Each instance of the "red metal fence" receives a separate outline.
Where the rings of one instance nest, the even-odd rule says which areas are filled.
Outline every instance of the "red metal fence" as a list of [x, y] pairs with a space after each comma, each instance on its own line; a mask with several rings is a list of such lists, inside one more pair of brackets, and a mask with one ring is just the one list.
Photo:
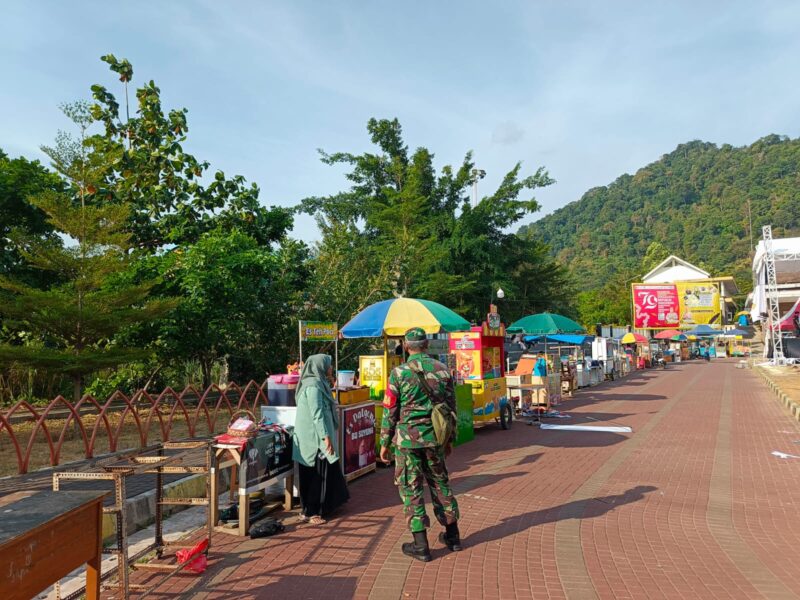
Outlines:
[[191, 386], [178, 393], [170, 387], [155, 395], [139, 390], [130, 397], [117, 390], [102, 404], [88, 394], [74, 405], [60, 395], [45, 407], [35, 407], [25, 401], [19, 401], [8, 410], [0, 413], [0, 457], [5, 466], [0, 465], [0, 475], [23, 474], [34, 468], [50, 466], [103, 454], [189, 437], [206, 437], [225, 429], [232, 414], [245, 408], [258, 415], [258, 406], [267, 404], [266, 385], [251, 381], [242, 387], [232, 382], [224, 387], [213, 385], [201, 393]]

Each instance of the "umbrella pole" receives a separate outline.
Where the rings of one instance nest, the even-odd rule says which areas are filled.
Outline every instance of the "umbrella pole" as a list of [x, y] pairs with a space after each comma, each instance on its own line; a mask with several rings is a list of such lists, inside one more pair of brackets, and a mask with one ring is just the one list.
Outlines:
[[388, 390], [388, 383], [390, 368], [388, 346], [388, 337], [384, 331], [383, 336], [383, 346], [384, 368], [384, 390]]

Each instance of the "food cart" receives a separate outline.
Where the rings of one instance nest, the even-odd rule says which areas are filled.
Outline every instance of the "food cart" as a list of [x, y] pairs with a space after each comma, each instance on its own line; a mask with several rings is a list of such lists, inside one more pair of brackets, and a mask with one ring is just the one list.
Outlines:
[[[437, 303], [426, 300], [407, 298], [396, 298], [378, 302], [369, 306], [353, 317], [341, 330], [341, 337], [346, 339], [357, 338], [382, 338], [383, 346], [383, 354], [359, 356], [360, 383], [369, 387], [369, 397], [373, 406], [374, 418], [375, 441], [378, 445], [383, 412], [382, 402], [391, 369], [401, 364], [403, 357], [390, 349], [389, 342], [395, 340], [400, 343], [405, 332], [412, 327], [420, 327], [429, 335], [459, 331], [469, 327], [469, 322], [447, 308]], [[458, 403], [459, 395], [463, 396], [463, 391], [456, 390], [457, 398], [457, 415], [459, 434], [457, 441], [465, 442], [471, 439], [471, 422], [469, 429], [465, 418], [458, 409], [465, 402]]]
[[619, 357], [618, 346], [612, 338], [596, 337], [592, 342], [592, 358], [600, 363], [603, 376], [603, 379], [612, 380], [621, 376], [621, 366]]
[[472, 389], [472, 415], [474, 423], [498, 422], [504, 430], [512, 426], [513, 410], [509, 400], [505, 372], [504, 344], [505, 340], [505, 329], [493, 305], [486, 321], [480, 326], [472, 327], [467, 331], [452, 332], [450, 336], [450, 352], [455, 356], [456, 380], [470, 385]]

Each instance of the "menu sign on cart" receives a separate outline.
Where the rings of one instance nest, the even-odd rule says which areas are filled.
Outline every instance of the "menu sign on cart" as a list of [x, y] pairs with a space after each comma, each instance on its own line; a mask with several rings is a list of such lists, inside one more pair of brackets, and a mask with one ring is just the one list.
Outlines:
[[341, 445], [344, 477], [353, 476], [363, 471], [374, 469], [376, 457], [375, 448], [375, 430], [376, 424], [374, 403], [370, 402], [348, 407], [341, 407], [342, 447]]
[[632, 289], [633, 293], [633, 302], [635, 314], [634, 319], [634, 328], [641, 329], [673, 328], [678, 326], [680, 321], [680, 307], [679, 298], [676, 286], [671, 284], [651, 285], [635, 284]]

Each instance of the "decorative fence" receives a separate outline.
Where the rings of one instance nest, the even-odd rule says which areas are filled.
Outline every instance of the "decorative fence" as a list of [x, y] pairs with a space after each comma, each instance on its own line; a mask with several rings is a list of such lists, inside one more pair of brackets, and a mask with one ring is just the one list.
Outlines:
[[258, 416], [258, 406], [267, 404], [266, 383], [251, 381], [243, 387], [233, 383], [223, 387], [213, 385], [201, 393], [191, 386], [180, 392], [167, 388], [157, 395], [140, 390], [130, 397], [117, 390], [103, 404], [88, 394], [74, 405], [60, 395], [45, 407], [35, 407], [24, 401], [19, 401], [8, 410], [0, 413], [0, 476], [28, 473], [32, 470], [130, 449], [143, 448], [156, 443], [185, 438], [206, 437], [225, 430], [233, 413], [246, 408]]

